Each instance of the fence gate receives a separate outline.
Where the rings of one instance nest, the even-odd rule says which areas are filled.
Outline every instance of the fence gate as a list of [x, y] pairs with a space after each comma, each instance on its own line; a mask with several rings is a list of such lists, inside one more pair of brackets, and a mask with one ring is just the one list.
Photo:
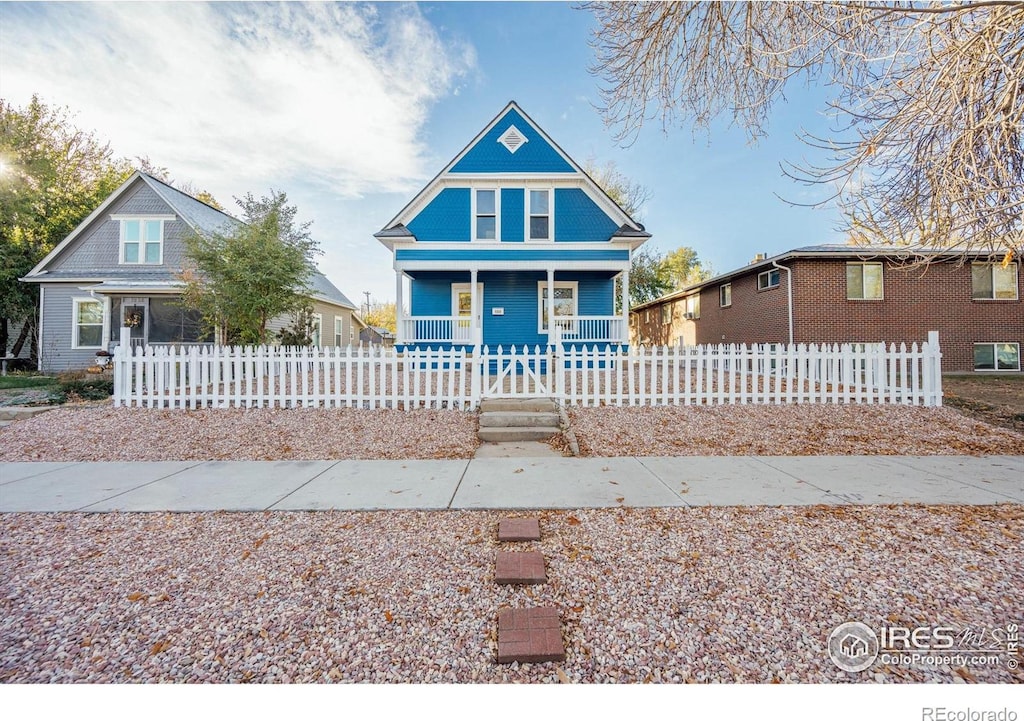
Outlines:
[[477, 365], [477, 371], [480, 375], [481, 398], [551, 397], [554, 392], [555, 381], [554, 372], [555, 357], [547, 347], [536, 346], [531, 350], [527, 345], [518, 349], [514, 346], [506, 350], [500, 345], [493, 351], [485, 345], [480, 354], [480, 361]]

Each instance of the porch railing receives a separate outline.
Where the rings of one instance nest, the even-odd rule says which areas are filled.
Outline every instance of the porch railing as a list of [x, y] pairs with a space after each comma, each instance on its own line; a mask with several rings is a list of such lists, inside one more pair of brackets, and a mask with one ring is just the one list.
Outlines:
[[556, 316], [555, 323], [561, 333], [562, 342], [584, 343], [605, 342], [621, 343], [626, 340], [624, 333], [625, 326], [621, 316]]
[[[471, 344], [473, 340], [470, 318], [463, 316], [417, 316], [402, 319], [398, 340], [398, 344], [406, 344], [432, 342], [450, 342]], [[554, 323], [560, 332], [562, 342], [583, 343], [625, 342], [625, 325], [621, 316], [557, 316]]]

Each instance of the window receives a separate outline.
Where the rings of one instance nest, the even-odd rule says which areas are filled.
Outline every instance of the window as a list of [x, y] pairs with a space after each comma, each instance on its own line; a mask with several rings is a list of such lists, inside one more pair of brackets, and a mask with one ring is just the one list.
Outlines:
[[974, 343], [974, 371], [1020, 371], [1020, 348], [1018, 343]]
[[720, 307], [727, 307], [731, 306], [731, 284], [725, 284], [720, 287]]
[[321, 348], [323, 322], [323, 318], [322, 314], [317, 313], [312, 314], [311, 323], [311, 338], [313, 347]]
[[[149, 317], [147, 343], [181, 343], [210, 342], [212, 337], [209, 331], [203, 327], [201, 312], [183, 307], [179, 300], [172, 298], [154, 298], [149, 299], [148, 305]], [[146, 306], [134, 307], [143, 312], [141, 332], [145, 327], [145, 314]], [[126, 306], [129, 310], [133, 306]]]
[[334, 326], [334, 345], [338, 347], [342, 346], [343, 340], [343, 319], [340, 317], [335, 317]]
[[551, 240], [551, 234], [551, 190], [529, 190], [529, 240]]
[[780, 271], [776, 269], [760, 273], [758, 276], [757, 284], [758, 290], [763, 290], [778, 287], [780, 283]]
[[120, 218], [121, 255], [120, 264], [162, 264], [162, 255], [164, 224], [165, 218]]
[[881, 300], [883, 296], [883, 271], [881, 263], [847, 263], [846, 269], [847, 281], [847, 300]]
[[1017, 263], [1010, 263], [1004, 268], [1001, 264], [975, 263], [972, 266], [972, 299], [979, 300], [1016, 300], [1018, 295]]
[[696, 294], [686, 297], [685, 302], [684, 319], [691, 320], [695, 320], [700, 318], [700, 294]]
[[103, 348], [105, 321], [104, 302], [91, 298], [74, 298], [73, 303], [73, 312], [72, 347], [78, 349]]
[[660, 306], [661, 312], [661, 322], [663, 325], [672, 323], [673, 317], [673, 304], [665, 302]]
[[[554, 282], [554, 293], [553, 306], [555, 318], [576, 316], [577, 306], [577, 282]], [[540, 281], [538, 285], [539, 317], [539, 332], [544, 333], [548, 332], [547, 304], [548, 294], [548, 285], [546, 281]], [[556, 321], [563, 330], [572, 330], [572, 323], [568, 321]]]
[[498, 215], [497, 200], [497, 190], [475, 190], [475, 239], [482, 240], [497, 240], [497, 219]]

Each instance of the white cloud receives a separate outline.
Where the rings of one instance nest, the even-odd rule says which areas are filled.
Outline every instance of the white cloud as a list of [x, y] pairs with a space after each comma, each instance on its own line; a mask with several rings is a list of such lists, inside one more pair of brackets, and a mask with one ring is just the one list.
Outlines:
[[172, 176], [210, 190], [223, 201], [249, 190], [259, 193], [271, 186], [286, 189], [305, 180], [330, 193], [349, 198], [377, 192], [415, 192], [433, 169], [424, 167], [425, 150], [421, 132], [432, 104], [447, 95], [476, 63], [473, 47], [448, 45], [414, 6], [329, 4], [71, 3], [0, 6], [0, 96], [19, 106], [37, 92], [46, 104], [66, 105], [77, 112], [76, 125], [110, 141], [118, 155], [144, 155], [170, 169]]

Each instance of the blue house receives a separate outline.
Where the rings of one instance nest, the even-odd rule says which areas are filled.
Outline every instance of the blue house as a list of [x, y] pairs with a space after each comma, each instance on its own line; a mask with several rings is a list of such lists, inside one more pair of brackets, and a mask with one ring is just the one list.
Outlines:
[[[429, 347], [570, 344], [628, 344], [628, 290], [631, 253], [651, 236], [631, 218], [514, 102], [510, 102], [401, 212], [374, 235], [393, 252], [397, 300], [397, 346]], [[621, 279], [621, 309], [615, 313], [615, 278]], [[405, 277], [410, 279], [409, 315], [405, 317]]]

